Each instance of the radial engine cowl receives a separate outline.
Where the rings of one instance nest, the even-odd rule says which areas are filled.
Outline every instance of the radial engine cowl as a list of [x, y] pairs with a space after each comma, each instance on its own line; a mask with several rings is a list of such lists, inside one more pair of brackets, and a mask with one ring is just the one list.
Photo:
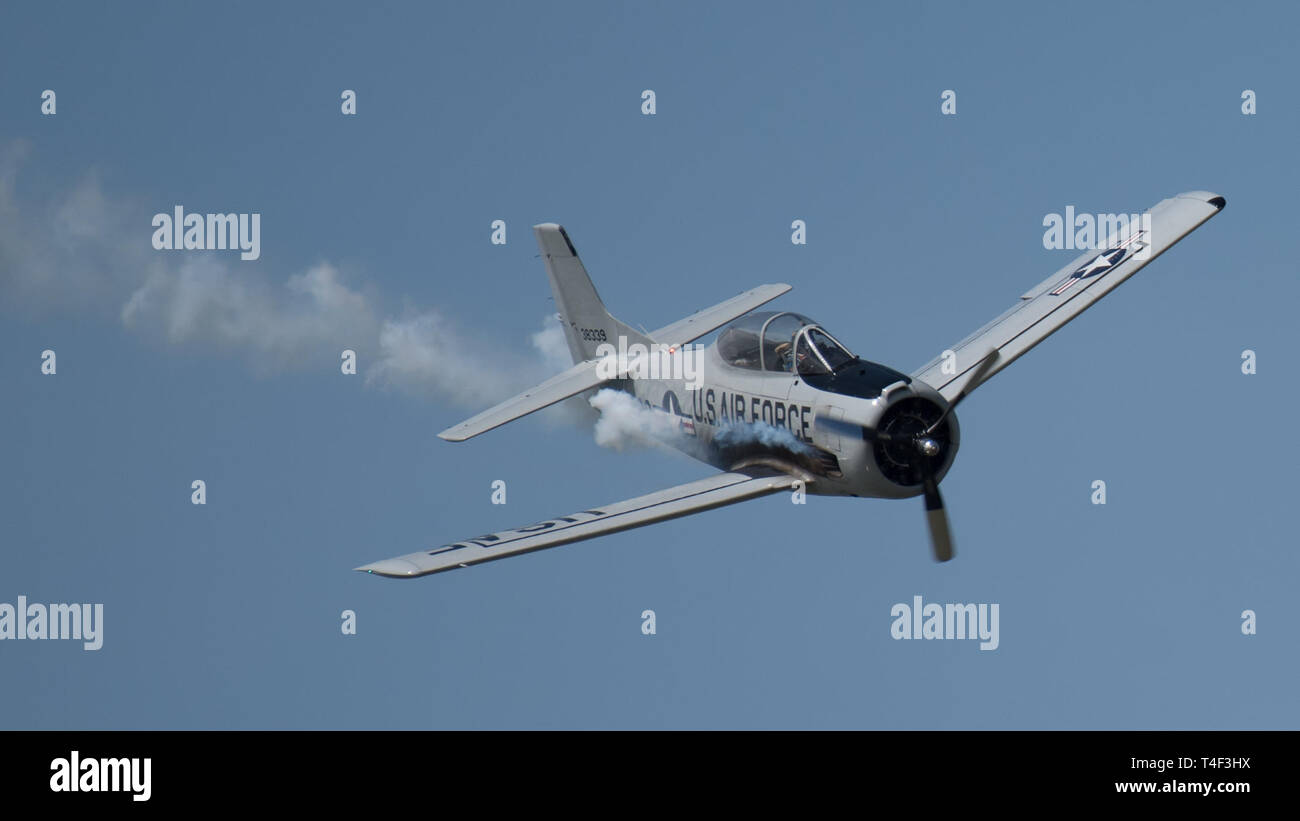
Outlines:
[[[950, 414], [926, 435], [926, 430], [943, 416], [945, 406], [941, 397], [913, 394], [898, 398], [889, 405], [879, 419], [876, 429], [882, 436], [872, 436], [864, 429], [864, 438], [873, 443], [872, 455], [881, 475], [896, 486], [919, 489], [922, 483], [924, 460], [929, 459], [937, 481], [941, 480], [953, 462], [959, 443], [959, 428], [954, 414]], [[925, 450], [934, 454], [927, 457]]]

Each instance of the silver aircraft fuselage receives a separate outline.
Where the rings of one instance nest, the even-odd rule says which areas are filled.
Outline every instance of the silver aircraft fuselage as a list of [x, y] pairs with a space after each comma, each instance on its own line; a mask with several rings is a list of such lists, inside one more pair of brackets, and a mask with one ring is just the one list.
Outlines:
[[[941, 480], [953, 462], [959, 443], [959, 425], [946, 400], [930, 386], [894, 370], [847, 354], [833, 371], [819, 362], [816, 369], [782, 368], [778, 363], [764, 362], [761, 367], [720, 350], [721, 337], [698, 353], [699, 371], [695, 378], [640, 378], [615, 381], [609, 386], [630, 394], [647, 408], [674, 417], [679, 435], [664, 437], [665, 443], [725, 471], [764, 463], [788, 471], [796, 470], [807, 478], [807, 493], [880, 498], [907, 498], [923, 494], [920, 459], [928, 458], [935, 481]], [[931, 435], [939, 449], [930, 458], [919, 453], [911, 437], [943, 417]], [[878, 430], [897, 436], [898, 441], [879, 441]]]

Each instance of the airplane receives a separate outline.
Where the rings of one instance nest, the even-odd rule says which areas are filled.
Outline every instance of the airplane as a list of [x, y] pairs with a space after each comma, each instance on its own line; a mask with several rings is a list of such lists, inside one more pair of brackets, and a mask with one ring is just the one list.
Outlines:
[[[576, 395], [590, 397], [603, 388], [621, 392], [658, 420], [670, 420], [656, 439], [724, 471], [720, 474], [630, 499], [365, 565], [355, 570], [387, 577], [409, 578], [456, 569], [617, 532], [785, 491], [818, 495], [884, 498], [922, 497], [935, 560], [952, 560], [955, 548], [939, 485], [953, 463], [961, 439], [955, 409], [970, 393], [1223, 209], [1226, 199], [1209, 191], [1191, 191], [1160, 201], [1131, 225], [1117, 225], [1099, 249], [1087, 251], [1026, 292], [1002, 314], [909, 375], [854, 355], [833, 335], [805, 315], [788, 311], [754, 311], [792, 289], [788, 284], [765, 284], [650, 333], [639, 332], [608, 314], [565, 228], [550, 222], [533, 227], [575, 366], [438, 434], [447, 441], [463, 441]], [[693, 350], [699, 369], [644, 367], [657, 355], [670, 364], [692, 342], [723, 327], [709, 347]]]

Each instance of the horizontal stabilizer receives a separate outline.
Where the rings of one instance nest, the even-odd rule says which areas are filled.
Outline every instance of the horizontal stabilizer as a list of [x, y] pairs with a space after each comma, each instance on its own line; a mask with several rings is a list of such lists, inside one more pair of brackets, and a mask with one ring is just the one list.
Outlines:
[[657, 330], [650, 335], [655, 342], [671, 346], [681, 345], [699, 338], [791, 290], [791, 285], [779, 283], [759, 286], [730, 299]]
[[597, 375], [598, 360], [591, 360], [580, 363], [542, 383], [438, 434], [441, 439], [452, 441], [463, 441], [568, 398], [601, 385], [605, 380]]

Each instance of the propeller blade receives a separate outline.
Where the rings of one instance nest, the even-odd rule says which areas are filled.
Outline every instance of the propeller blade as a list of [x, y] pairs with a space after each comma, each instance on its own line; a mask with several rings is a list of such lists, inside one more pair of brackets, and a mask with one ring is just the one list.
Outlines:
[[1000, 357], [1000, 351], [996, 348], [992, 348], [984, 357], [976, 367], [966, 384], [939, 418], [924, 431], [926, 435], [932, 433], [961, 402], [987, 377], [988, 373]]
[[956, 555], [948, 519], [942, 498], [933, 479], [926, 477], [924, 497], [927, 522], [929, 527], [935, 561], [944, 562], [951, 560]]

